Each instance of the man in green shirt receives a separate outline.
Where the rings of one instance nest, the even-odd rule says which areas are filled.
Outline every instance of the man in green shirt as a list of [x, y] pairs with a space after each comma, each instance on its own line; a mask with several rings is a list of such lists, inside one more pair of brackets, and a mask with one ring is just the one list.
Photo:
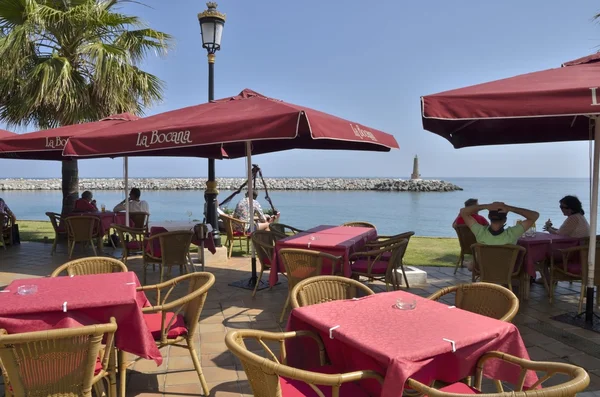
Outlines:
[[[520, 236], [533, 225], [539, 217], [539, 213], [534, 211], [507, 205], [502, 202], [496, 202], [492, 203], [466, 207], [461, 209], [460, 214], [475, 236], [477, 241], [482, 244], [493, 245], [516, 244]], [[490, 226], [479, 225], [472, 215], [481, 210], [489, 210], [489, 214]], [[506, 221], [508, 212], [513, 212], [526, 218], [524, 221], [512, 227], [505, 228]]]

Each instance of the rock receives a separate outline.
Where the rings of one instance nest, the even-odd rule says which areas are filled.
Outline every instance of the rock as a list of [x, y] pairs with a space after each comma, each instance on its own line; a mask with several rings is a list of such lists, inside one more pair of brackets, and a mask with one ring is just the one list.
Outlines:
[[[404, 180], [388, 178], [266, 178], [265, 182], [269, 190], [286, 190], [355, 191], [440, 192], [464, 190], [458, 186], [441, 180]], [[143, 190], [204, 190], [206, 183], [206, 179], [196, 178], [132, 178], [129, 182], [130, 186], [139, 188]], [[19, 190], [61, 190], [61, 179], [24, 179], [0, 179], [0, 191]], [[79, 185], [80, 190], [121, 190], [124, 186], [123, 180], [118, 178], [99, 178], [93, 179], [81, 178]], [[237, 190], [245, 180], [241, 178], [219, 178], [218, 183], [219, 190]], [[258, 189], [263, 189], [262, 181], [257, 180]]]

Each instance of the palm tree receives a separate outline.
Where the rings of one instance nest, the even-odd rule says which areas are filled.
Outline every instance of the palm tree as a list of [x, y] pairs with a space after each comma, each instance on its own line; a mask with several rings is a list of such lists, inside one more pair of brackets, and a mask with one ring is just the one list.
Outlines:
[[[155, 76], [140, 69], [138, 64], [150, 53], [164, 55], [169, 47], [170, 35], [146, 27], [138, 17], [123, 14], [118, 11], [121, 4], [132, 0], [0, 0], [0, 114], [0, 119], [10, 125], [32, 125], [38, 128], [47, 128], [98, 120], [112, 114], [127, 112], [141, 115], [145, 108], [162, 99], [163, 82]], [[62, 163], [63, 191], [63, 212], [70, 210], [78, 194], [78, 172], [76, 159]]]

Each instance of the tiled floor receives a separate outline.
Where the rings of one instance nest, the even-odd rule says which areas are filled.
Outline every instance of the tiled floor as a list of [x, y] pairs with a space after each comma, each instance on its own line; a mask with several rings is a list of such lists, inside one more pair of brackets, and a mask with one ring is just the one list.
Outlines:
[[[256, 298], [252, 298], [249, 291], [228, 286], [229, 283], [249, 276], [250, 262], [248, 258], [233, 258], [225, 262], [212, 264], [205, 269], [216, 275], [216, 283], [209, 293], [201, 319], [200, 332], [200, 353], [205, 375], [211, 389], [211, 396], [229, 396], [252, 395], [241, 365], [227, 350], [223, 338], [229, 328], [251, 328], [276, 331], [282, 330], [277, 321], [287, 294], [287, 284], [283, 283], [272, 289], [258, 292]], [[574, 327], [551, 320], [552, 315], [576, 311], [579, 284], [560, 283], [555, 303], [550, 305], [541, 285], [532, 285], [530, 301], [523, 304], [515, 321], [527, 346], [532, 359], [569, 362], [582, 366], [588, 370], [591, 380], [589, 391], [600, 391], [600, 334]], [[163, 350], [164, 362], [159, 368], [151, 361], [139, 360], [128, 374], [128, 396], [193, 396], [202, 394], [198, 379], [187, 351], [176, 347]], [[25, 243], [4, 251], [0, 247], [0, 288], [19, 278], [46, 276], [59, 265], [67, 261], [64, 247], [59, 247], [57, 255], [50, 256], [50, 244]], [[427, 296], [442, 287], [470, 281], [470, 272], [461, 269], [455, 277], [451, 268], [427, 267], [429, 286], [412, 287], [410, 291], [423, 296]], [[130, 259], [127, 266], [141, 277], [141, 259]], [[157, 274], [150, 271], [148, 283], [157, 282]], [[385, 290], [380, 283], [369, 286], [378, 291]], [[113, 254], [112, 249], [106, 249], [107, 254]]]

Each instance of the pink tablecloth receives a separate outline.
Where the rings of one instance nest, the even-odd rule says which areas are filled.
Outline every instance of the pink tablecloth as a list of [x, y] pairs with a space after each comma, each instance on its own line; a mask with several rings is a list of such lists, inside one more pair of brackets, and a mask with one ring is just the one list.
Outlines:
[[[356, 300], [337, 301], [293, 309], [286, 330], [310, 330], [318, 332], [324, 341], [329, 358], [337, 371], [374, 370], [386, 377], [381, 391], [379, 384], [371, 380], [362, 381], [361, 385], [372, 395], [379, 395], [383, 397], [402, 396], [403, 386], [409, 376], [426, 383], [435, 379], [448, 382], [455, 382], [473, 373], [478, 358], [486, 352], [496, 350], [529, 359], [528, 354], [517, 328], [512, 324], [485, 317], [422, 298], [403, 291], [380, 293]], [[292, 365], [301, 368], [313, 368], [319, 364], [309, 358], [318, 357], [316, 346], [308, 337], [287, 342], [288, 362]], [[495, 361], [486, 366], [486, 372], [494, 378], [514, 382], [520, 377], [518, 369]], [[393, 306], [398, 298], [416, 299], [417, 305], [414, 310], [399, 310]], [[532, 372], [526, 379], [526, 386], [531, 386], [537, 379]], [[452, 352], [452, 345], [443, 339], [455, 341], [456, 352]], [[329, 338], [330, 328], [340, 326], [332, 331], [333, 340]]]
[[[269, 282], [272, 287], [277, 283], [279, 272], [284, 273], [285, 269], [279, 257], [279, 251], [283, 248], [292, 248], [309, 249], [323, 252], [338, 256], [342, 256], [342, 263], [344, 275], [350, 278], [351, 272], [349, 261], [350, 254], [357, 251], [368, 242], [377, 238], [377, 231], [373, 228], [322, 225], [277, 241], [272, 262], [272, 268], [270, 272]], [[330, 269], [323, 268], [323, 273], [331, 274]]]
[[579, 239], [547, 233], [536, 233], [536, 235], [532, 237], [528, 237], [522, 236], [517, 243], [527, 249], [523, 262], [524, 270], [532, 277], [536, 277], [536, 263], [548, 259], [553, 252], [558, 249], [563, 249], [579, 245]]
[[[135, 291], [140, 284], [136, 275], [132, 272], [81, 276], [14, 280], [0, 295], [0, 327], [11, 333], [31, 332], [56, 328], [65, 328], [109, 322], [111, 317], [115, 317], [118, 327], [115, 338], [117, 348], [144, 358], [154, 360], [159, 366], [162, 362], [162, 357], [144, 319], [141, 308], [150, 305], [144, 293]], [[23, 285], [37, 285], [38, 292], [30, 295], [17, 295], [17, 289]], [[67, 302], [67, 312], [63, 311], [63, 302]]]

